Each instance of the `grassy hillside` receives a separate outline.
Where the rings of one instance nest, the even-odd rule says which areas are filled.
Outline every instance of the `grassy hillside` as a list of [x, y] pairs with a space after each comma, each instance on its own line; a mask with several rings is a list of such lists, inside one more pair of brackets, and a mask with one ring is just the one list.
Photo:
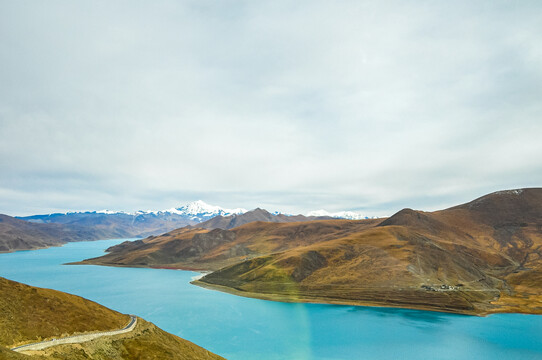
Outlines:
[[163, 331], [152, 324], [140, 319], [134, 331], [120, 335], [99, 338], [85, 343], [55, 346], [44, 350], [25, 352], [23, 356], [8, 349], [23, 344], [85, 332], [116, 330], [128, 324], [129, 316], [119, 313], [80, 297], [52, 290], [37, 288], [0, 278], [0, 358], [7, 359], [127, 359], [219, 359], [222, 358], [190, 342]]
[[0, 346], [15, 346], [59, 335], [99, 330], [109, 330], [123, 327], [129, 320], [129, 316], [114, 311], [86, 299], [53, 290], [36, 288], [0, 278], [0, 331]]
[[124, 334], [99, 338], [92, 341], [79, 344], [71, 344], [61, 345], [38, 351], [24, 353], [32, 356], [28, 359], [79, 360], [131, 360], [159, 360], [163, 359], [182, 360], [216, 360], [224, 359], [188, 341], [168, 333], [160, 329], [153, 324], [138, 318], [138, 323], [134, 331]]

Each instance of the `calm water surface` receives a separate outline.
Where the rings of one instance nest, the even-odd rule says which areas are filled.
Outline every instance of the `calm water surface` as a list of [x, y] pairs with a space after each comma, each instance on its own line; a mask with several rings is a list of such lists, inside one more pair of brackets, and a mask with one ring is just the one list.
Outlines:
[[106, 240], [93, 242], [72, 243], [62, 247], [0, 255], [0, 276], [36, 286], [51, 288], [79, 295], [121, 312], [135, 314], [154, 323], [163, 329], [194, 342], [231, 360], [258, 359], [262, 360], [281, 359], [457, 359], [542, 359], [542, 316], [511, 314], [494, 315], [483, 318], [410, 310], [329, 305], [281, 303], [245, 298], [200, 288], [188, 283], [197, 273], [185, 271], [91, 266], [65, 266], [64, 263], [101, 255], [104, 249], [124, 240]]

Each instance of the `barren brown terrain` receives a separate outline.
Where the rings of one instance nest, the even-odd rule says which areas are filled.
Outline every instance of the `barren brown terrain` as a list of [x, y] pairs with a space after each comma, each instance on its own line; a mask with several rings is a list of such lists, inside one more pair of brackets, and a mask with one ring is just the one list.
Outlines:
[[77, 334], [100, 331], [108, 331], [122, 328], [129, 321], [129, 316], [119, 313], [80, 297], [53, 290], [38, 288], [0, 278], [0, 359], [68, 359], [73, 360], [90, 359], [222, 359], [222, 358], [190, 342], [168, 333], [140, 318], [134, 331], [114, 336], [106, 336], [90, 341], [78, 344], [69, 344], [54, 346], [44, 350], [19, 353], [9, 350], [15, 346]]
[[284, 301], [299, 301], [403, 307], [481, 315], [498, 312], [542, 313], [542, 188], [496, 192], [459, 206], [435, 212], [424, 212], [405, 208], [389, 218], [356, 221], [342, 220], [327, 220], [296, 223], [277, 223], [253, 222], [230, 230], [181, 228], [157, 237], [123, 243], [109, 249], [109, 254], [82, 263], [119, 266], [136, 266], [210, 270], [214, 271], [194, 283], [199, 285], [247, 296]]

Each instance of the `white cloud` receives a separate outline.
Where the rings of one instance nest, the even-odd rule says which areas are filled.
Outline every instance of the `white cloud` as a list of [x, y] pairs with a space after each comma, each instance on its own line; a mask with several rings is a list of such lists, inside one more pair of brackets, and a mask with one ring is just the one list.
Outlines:
[[238, 2], [164, 1], [148, 3], [105, 1], [82, 4], [63, 1], [40, 2], [0, 2], [0, 150], [0, 189], [22, 195], [2, 198], [0, 212], [17, 213], [33, 209], [113, 208], [118, 209], [163, 208], [199, 198], [228, 207], [266, 207], [296, 213], [323, 207], [331, 211], [355, 209], [390, 213], [402, 206], [430, 208], [449, 205], [500, 188], [539, 186], [542, 180], [540, 132], [542, 57], [542, 14], [538, 2], [432, 2], [366, 1]]

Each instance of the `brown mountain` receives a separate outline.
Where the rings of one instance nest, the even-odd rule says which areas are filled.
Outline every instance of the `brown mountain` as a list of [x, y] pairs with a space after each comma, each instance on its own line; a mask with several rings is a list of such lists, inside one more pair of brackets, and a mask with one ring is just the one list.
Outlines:
[[108, 214], [93, 212], [84, 213], [78, 213], [39, 215], [22, 218], [17, 218], [0, 214], [0, 252], [7, 252], [21, 250], [29, 250], [62, 245], [68, 242], [120, 238], [125, 238], [147, 236], [154, 234], [160, 234], [179, 227], [196, 222], [179, 215], [168, 213], [162, 213], [156, 214], [150, 213], [134, 215], [122, 213]]
[[130, 319], [128, 315], [121, 314], [86, 299], [57, 291], [33, 287], [0, 278], [0, 337], [0, 359], [68, 359], [72, 360], [89, 359], [223, 359], [190, 342], [168, 333], [139, 318], [136, 327], [133, 331], [123, 334], [103, 337], [90, 341], [77, 344], [56, 345], [45, 350], [17, 353], [8, 349], [21, 345], [79, 333], [116, 330], [125, 326]]
[[335, 219], [303, 222], [287, 223], [252, 222], [230, 230], [216, 229], [211, 230], [198, 228], [193, 229], [188, 227], [175, 230], [157, 237], [150, 237], [142, 240], [132, 241], [127, 241], [107, 249], [108, 255], [80, 262], [103, 265], [146, 267], [160, 267], [205, 270], [217, 270], [225, 266], [235, 264], [241, 261], [287, 250], [314, 243], [332, 240], [349, 233], [372, 227], [378, 224], [381, 220], [373, 219], [356, 221]]
[[228, 230], [248, 223], [259, 221], [278, 223], [295, 222], [299, 222], [317, 220], [334, 219], [330, 217], [315, 217], [313, 216], [307, 217], [303, 215], [297, 215], [289, 216], [282, 214], [274, 215], [263, 209], [258, 208], [242, 214], [237, 214], [226, 216], [219, 215], [204, 222], [191, 226], [191, 228], [216, 229], [216, 228]]
[[33, 223], [5, 215], [0, 214], [0, 252], [7, 252], [19, 250], [26, 250], [44, 248], [51, 246], [58, 246], [68, 242], [77, 241], [93, 240], [110, 238], [110, 233], [106, 230], [74, 225], [50, 224], [41, 224]]
[[20, 219], [35, 223], [58, 224], [86, 228], [90, 228], [107, 234], [108, 238], [117, 238], [144, 237], [152, 235], [157, 235], [184, 226], [194, 224], [200, 221], [187, 216], [169, 212], [139, 212], [134, 214], [124, 213], [102, 213], [94, 211], [92, 212], [83, 212], [61, 213], [20, 217]]
[[344, 220], [313, 221], [298, 223], [277, 223], [255, 222], [228, 230], [182, 229], [134, 243], [124, 243], [109, 249], [109, 254], [85, 262], [104, 265], [165, 267], [215, 270], [195, 283], [200, 285], [248, 296], [286, 301], [301, 301], [405, 307], [473, 314], [500, 312], [542, 313], [542, 188], [497, 192], [456, 207], [436, 212], [426, 212], [404, 209], [387, 219], [354, 221]]

